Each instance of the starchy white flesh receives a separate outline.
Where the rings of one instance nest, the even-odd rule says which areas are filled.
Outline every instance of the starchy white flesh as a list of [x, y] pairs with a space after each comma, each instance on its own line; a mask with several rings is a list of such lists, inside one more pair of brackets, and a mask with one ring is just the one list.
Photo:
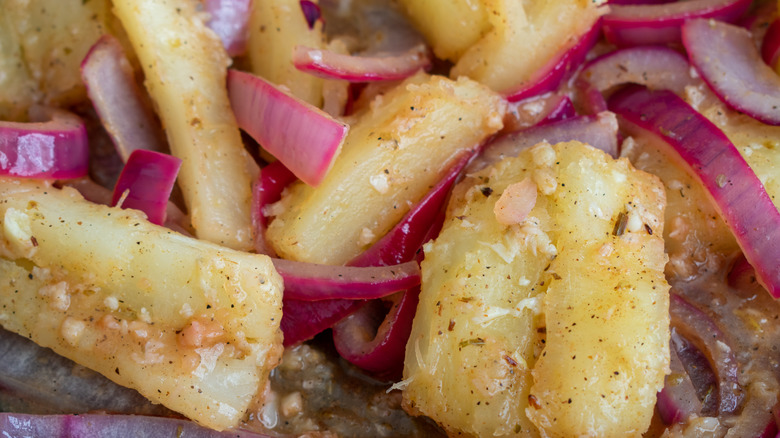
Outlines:
[[462, 153], [473, 149], [489, 136], [501, 129], [505, 106], [503, 100], [488, 88], [466, 78], [456, 81], [437, 76], [418, 74], [385, 95], [378, 97], [351, 127], [340, 154], [321, 184], [315, 188], [301, 183], [294, 184], [280, 202], [269, 209], [275, 217], [268, 228], [267, 239], [281, 257], [295, 260], [331, 264], [342, 264], [353, 258], [380, 238], [403, 217], [410, 207], [432, 188]]
[[531, 76], [565, 50], [573, 46], [596, 22], [607, 10], [599, 5], [600, 1], [572, 0], [533, 0], [527, 1], [505, 0], [481, 0], [490, 28], [482, 38], [468, 49], [458, 60], [451, 72], [453, 79], [463, 74], [482, 83], [499, 92], [510, 93], [527, 83]]
[[247, 52], [251, 72], [275, 84], [287, 87], [293, 95], [315, 106], [320, 106], [323, 98], [322, 93], [323, 79], [297, 70], [292, 61], [293, 52], [296, 45], [302, 45], [313, 48], [324, 48], [324, 38], [322, 30], [322, 20], [318, 20], [313, 28], [309, 28], [307, 21], [301, 9], [300, 0], [253, 0], [249, 26], [249, 35]]
[[119, 384], [137, 389], [142, 395], [213, 429], [236, 427], [253, 398], [266, 387], [270, 370], [278, 363], [281, 353], [281, 279], [266, 256], [239, 252], [188, 237], [149, 223], [141, 212], [88, 203], [72, 188], [59, 189], [33, 182], [0, 180], [0, 325], [104, 375]]
[[178, 178], [196, 235], [200, 238], [235, 249], [250, 250], [253, 246], [251, 219], [251, 184], [257, 172], [257, 166], [245, 150], [228, 98], [225, 84], [227, 67], [230, 61], [218, 37], [204, 25], [195, 8], [196, 2], [185, 0], [114, 0], [114, 10], [125, 28], [145, 73], [145, 84], [155, 103], [167, 136], [172, 153], [183, 160]]
[[85, 89], [81, 79], [79, 67], [82, 60], [92, 45], [106, 32], [116, 33], [109, 0], [1, 0], [0, 5], [0, 85], [0, 120], [22, 120], [27, 108], [35, 103], [65, 106], [75, 103], [86, 98]]
[[483, 2], [479, 0], [399, 0], [402, 6], [410, 20], [423, 35], [431, 46], [437, 57], [455, 61], [470, 47], [486, 34], [491, 28]]
[[[648, 428], [657, 396], [669, 367], [668, 285], [664, 277], [663, 226], [664, 190], [656, 177], [634, 169], [626, 159], [614, 160], [603, 152], [573, 141], [556, 145], [541, 144], [468, 177], [455, 188], [443, 231], [433, 243], [426, 246], [420, 300], [406, 354], [402, 397], [407, 410], [432, 417], [452, 435], [479, 436], [638, 436]], [[530, 178], [539, 190], [533, 208], [523, 222], [506, 226], [497, 222], [493, 208], [508, 186]]]

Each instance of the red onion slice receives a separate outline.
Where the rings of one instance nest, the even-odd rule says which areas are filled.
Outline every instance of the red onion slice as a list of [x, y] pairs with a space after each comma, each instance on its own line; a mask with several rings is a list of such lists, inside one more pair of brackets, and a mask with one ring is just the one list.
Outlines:
[[87, 89], [88, 95], [102, 123], [112, 140], [122, 160], [126, 161], [131, 153], [137, 149], [147, 149], [161, 152], [165, 147], [164, 135], [148, 101], [135, 81], [134, 73], [120, 43], [111, 34], [106, 34], [97, 41], [88, 52], [81, 64], [81, 75]]
[[[693, 414], [699, 415], [701, 412], [702, 404], [697, 395], [696, 391], [690, 378], [679, 358], [675, 348], [670, 348], [670, 362], [671, 373], [665, 377], [665, 384], [663, 389], [657, 394], [657, 403], [656, 408], [662, 420], [667, 424], [681, 423], [685, 421]], [[674, 332], [672, 336], [677, 336]]]
[[762, 58], [766, 64], [773, 68], [776, 68], [780, 54], [780, 19], [776, 19], [768, 27], [764, 36], [761, 47], [761, 54]]
[[320, 8], [318, 4], [310, 0], [301, 0], [300, 5], [302, 12], [307, 22], [309, 29], [311, 30], [315, 27], [316, 22], [322, 18], [322, 13]]
[[321, 110], [303, 101], [285, 93], [262, 78], [246, 73], [229, 69], [227, 80], [229, 97], [239, 126], [251, 136], [266, 150], [278, 159], [299, 178], [306, 183], [313, 186], [318, 185], [332, 165], [347, 134], [348, 126], [336, 120]]
[[396, 265], [375, 267], [335, 266], [293, 261], [275, 258], [273, 260], [274, 266], [284, 280], [284, 298], [289, 299], [307, 301], [314, 301], [330, 299], [348, 299], [359, 300], [381, 298], [396, 292], [419, 285], [421, 276], [419, 266], [416, 262], [408, 262]]
[[337, 53], [326, 49], [318, 49], [297, 45], [293, 53], [293, 63], [297, 69], [325, 79], [336, 79], [354, 82], [384, 81], [401, 80], [413, 75], [421, 70], [428, 70], [433, 65], [425, 45], [419, 45], [397, 55], [377, 56], [355, 56]]
[[689, 54], [691, 61], [704, 80], [721, 100], [731, 107], [770, 125], [780, 125], [780, 77], [763, 62], [749, 32], [743, 28], [715, 21], [701, 19], [688, 21], [682, 28], [683, 42]]
[[146, 214], [149, 221], [158, 225], [165, 223], [168, 201], [181, 165], [181, 159], [173, 156], [157, 152], [140, 149], [133, 152], [130, 156], [121, 173], [113, 191], [111, 205], [116, 206], [121, 200], [121, 207], [141, 210]]
[[89, 152], [87, 134], [83, 121], [77, 116], [67, 111], [41, 107], [33, 107], [31, 118], [40, 122], [25, 123], [0, 121], [0, 176], [5, 176], [40, 179], [71, 179], [86, 176], [88, 170]]
[[707, 356], [718, 380], [719, 410], [721, 414], [732, 414], [740, 407], [743, 397], [742, 389], [738, 381], [738, 363], [725, 335], [710, 317], [677, 294], [671, 294], [670, 313], [673, 327], [682, 335], [693, 343]]
[[734, 22], [742, 16], [750, 6], [752, 0], [692, 0], [656, 5], [610, 5], [610, 13], [604, 16], [603, 21], [604, 34], [608, 41], [619, 46], [626, 46], [673, 43], [681, 41], [680, 28], [686, 20], [697, 18], [711, 18], [723, 21]]
[[96, 437], [117, 438], [130, 436], [143, 437], [160, 437], [217, 438], [270, 438], [270, 436], [241, 430], [232, 430], [219, 432], [200, 426], [189, 420], [176, 418], [135, 415], [86, 414], [74, 415], [39, 415], [8, 413], [0, 413], [0, 429], [5, 437], [29, 437], [90, 438]]
[[615, 157], [618, 149], [617, 136], [618, 125], [614, 114], [606, 111], [597, 115], [589, 116], [580, 116], [523, 130], [498, 137], [492, 142], [486, 145], [482, 153], [467, 169], [467, 173], [473, 173], [505, 158], [517, 156], [522, 150], [544, 141], [554, 144], [559, 142], [577, 140], [597, 148]]
[[251, 0], [203, 0], [205, 9], [210, 15], [210, 20], [206, 23], [209, 28], [214, 31], [221, 40], [229, 56], [238, 56], [244, 54], [248, 37], [248, 22], [251, 10]]
[[645, 46], [618, 50], [599, 57], [587, 63], [577, 77], [576, 86], [584, 96], [584, 100], [589, 112], [594, 113], [604, 111], [607, 107], [602, 93], [617, 85], [628, 83], [644, 85], [651, 89], [668, 89], [678, 94], [682, 94], [686, 86], [696, 83], [690, 74], [690, 65], [686, 57], [675, 50], [662, 46]]
[[670, 345], [677, 355], [692, 383], [697, 397], [701, 403], [701, 408], [700, 415], [713, 417], [718, 415], [719, 411], [719, 401], [718, 380], [716, 375], [713, 370], [710, 360], [700, 348], [679, 333], [673, 326], [671, 332], [671, 341]]
[[758, 178], [728, 138], [713, 123], [706, 119], [673, 93], [664, 90], [652, 91], [638, 87], [631, 87], [620, 91], [610, 98], [609, 107], [626, 121], [658, 136], [668, 144], [673, 152], [705, 187], [722, 217], [734, 234], [744, 254], [756, 270], [758, 279], [775, 298], [780, 298], [780, 264], [776, 263], [780, 256], [780, 214]]
[[537, 124], [539, 126], [568, 119], [576, 116], [576, 110], [570, 97], [566, 95], [559, 95], [559, 99], [553, 103], [555, 104], [550, 110]]
[[507, 113], [504, 119], [504, 127], [501, 132], [513, 132], [528, 128], [537, 125], [558, 121], [576, 116], [576, 111], [572, 101], [566, 94], [552, 93], [548, 93], [541, 95], [532, 97], [521, 101], [515, 102], [509, 104]]
[[280, 326], [284, 335], [283, 346], [288, 347], [311, 339], [316, 335], [331, 327], [345, 317], [361, 308], [367, 302], [362, 300], [340, 300], [302, 301], [284, 298], [283, 303], [283, 315]]
[[731, 288], [735, 289], [743, 296], [748, 297], [763, 290], [763, 288], [757, 279], [755, 271], [743, 254], [740, 254], [733, 263], [727, 277], [728, 284]]
[[511, 102], [518, 101], [556, 89], [566, 77], [574, 71], [585, 59], [588, 52], [596, 43], [601, 33], [601, 20], [599, 19], [585, 34], [581, 36], [573, 46], [566, 49], [552, 58], [547, 64], [537, 71], [519, 88], [509, 93], [506, 98]]
[[407, 262], [413, 259], [418, 250], [426, 240], [430, 228], [444, 205], [451, 188], [464, 167], [474, 156], [475, 152], [466, 152], [448, 171], [444, 178], [419, 201], [388, 233], [368, 249], [347, 264], [351, 266], [387, 266]]
[[261, 169], [258, 179], [253, 186], [253, 196], [252, 219], [255, 230], [255, 251], [260, 254], [266, 254], [271, 256], [275, 256], [275, 252], [265, 241], [265, 232], [267, 225], [267, 217], [264, 212], [266, 206], [280, 200], [284, 189], [298, 178], [278, 160], [267, 165]]
[[[381, 378], [396, 380], [400, 379], [403, 369], [406, 344], [411, 332], [413, 320], [416, 312], [420, 289], [417, 287], [396, 295], [390, 300], [392, 307], [388, 312], [379, 300], [374, 300], [333, 326], [333, 338], [335, 346], [340, 355], [351, 363]], [[376, 322], [379, 318], [382, 322], [377, 326]]]

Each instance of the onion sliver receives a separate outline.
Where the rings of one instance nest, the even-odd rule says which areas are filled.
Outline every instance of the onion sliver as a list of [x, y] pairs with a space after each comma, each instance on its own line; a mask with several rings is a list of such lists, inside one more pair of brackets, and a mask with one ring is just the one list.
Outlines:
[[0, 176], [5, 176], [40, 179], [70, 179], [84, 177], [88, 171], [89, 151], [87, 134], [83, 121], [76, 115], [66, 111], [43, 107], [33, 107], [31, 118], [40, 122], [25, 123], [0, 121]]
[[399, 223], [394, 226], [388, 233], [368, 249], [349, 262], [349, 266], [382, 266], [393, 265], [410, 261], [425, 241], [431, 226], [442, 209], [452, 186], [464, 167], [475, 155], [471, 152], [465, 152], [462, 157], [451, 166], [444, 178], [415, 205], [410, 210]]
[[111, 34], [106, 34], [95, 43], [85, 57], [81, 65], [81, 76], [86, 86], [88, 95], [102, 123], [112, 140], [122, 160], [126, 161], [131, 153], [138, 148], [159, 151], [164, 150], [165, 142], [161, 127], [154, 115], [151, 106], [136, 83], [133, 71], [120, 43]]
[[274, 156], [299, 178], [306, 183], [313, 186], [318, 185], [332, 165], [347, 134], [348, 126], [336, 120], [321, 110], [282, 91], [265, 80], [251, 74], [229, 69], [227, 80], [229, 97], [239, 126], [257, 141], [263, 148]]
[[165, 222], [169, 199], [182, 161], [177, 157], [157, 152], [140, 149], [133, 152], [128, 159], [114, 188], [111, 202], [114, 206], [121, 202], [121, 207], [140, 210], [144, 212], [150, 222], [161, 225]]
[[780, 246], [780, 214], [759, 179], [725, 134], [676, 95], [666, 90], [651, 91], [635, 86], [620, 91], [610, 98], [609, 107], [626, 121], [657, 135], [669, 145], [673, 156], [678, 157], [707, 190], [721, 216], [734, 234], [747, 259], [755, 267], [758, 280], [776, 298], [780, 297]]
[[607, 107], [602, 93], [617, 85], [628, 83], [644, 85], [651, 89], [668, 89], [678, 94], [683, 93], [686, 86], [696, 82], [690, 75], [690, 65], [686, 57], [675, 50], [662, 46], [644, 46], [614, 51], [599, 57], [586, 64], [577, 77], [576, 86], [584, 96], [584, 100], [589, 112], [594, 113], [604, 111]]
[[683, 41], [692, 63], [705, 81], [720, 99], [733, 108], [770, 125], [780, 125], [780, 77], [768, 66], [763, 62], [760, 54], [749, 32], [743, 28], [725, 23], [702, 19], [688, 21], [682, 28]]
[[252, 219], [255, 230], [255, 252], [275, 256], [275, 252], [265, 241], [265, 232], [267, 225], [267, 218], [264, 211], [266, 206], [279, 200], [285, 187], [296, 180], [298, 178], [278, 160], [267, 165], [261, 169], [258, 179], [253, 186], [253, 196]]
[[671, 323], [675, 330], [693, 343], [707, 356], [718, 379], [719, 403], [719, 410], [721, 414], [732, 414], [740, 407], [743, 397], [742, 389], [738, 381], [738, 365], [735, 355], [724, 334], [710, 317], [693, 305], [675, 293], [671, 294], [670, 309]]
[[701, 403], [701, 407], [699, 415], [713, 417], [718, 415], [719, 411], [719, 402], [718, 379], [712, 368], [711, 362], [704, 352], [672, 327], [670, 347], [674, 350], [690, 379], [697, 397]]
[[672, 424], [686, 421], [691, 414], [701, 414], [702, 404], [697, 395], [696, 391], [690, 378], [679, 358], [675, 348], [670, 348], [670, 363], [671, 373], [665, 377], [665, 383], [664, 388], [657, 394], [657, 403], [656, 408], [662, 420], [667, 424]]
[[571, 100], [566, 94], [552, 93], [547, 93], [542, 95], [532, 97], [521, 101], [515, 102], [509, 104], [507, 114], [504, 119], [504, 127], [502, 131], [506, 133], [513, 132], [528, 128], [537, 125], [558, 121], [576, 116], [576, 110]]
[[762, 41], [761, 50], [762, 59], [763, 59], [765, 63], [777, 71], [778, 60], [780, 57], [780, 19], [776, 19], [768, 27]]
[[397, 265], [374, 267], [335, 266], [293, 261], [275, 258], [272, 263], [284, 280], [284, 297], [295, 300], [312, 301], [331, 299], [349, 299], [358, 300], [380, 298], [387, 296], [399, 291], [420, 285], [420, 270], [417, 262], [408, 262]]
[[566, 77], [576, 69], [585, 59], [588, 52], [596, 43], [601, 33], [601, 20], [599, 20], [571, 46], [555, 56], [544, 66], [535, 72], [528, 81], [519, 88], [509, 93], [506, 98], [511, 102], [518, 101], [556, 89]]
[[763, 287], [758, 283], [754, 269], [749, 263], [742, 253], [734, 261], [731, 268], [728, 273], [727, 277], [728, 285], [738, 291], [743, 296], [748, 297], [763, 290]]
[[210, 14], [210, 19], [206, 24], [221, 40], [228, 54], [232, 57], [244, 54], [248, 37], [248, 21], [251, 14], [251, 8], [252, 0], [203, 0], [205, 11]]
[[466, 173], [473, 173], [505, 158], [517, 156], [522, 150], [545, 141], [551, 144], [566, 141], [577, 140], [597, 148], [615, 157], [618, 149], [617, 136], [618, 124], [614, 114], [608, 111], [591, 116], [579, 116], [551, 123], [504, 135], [485, 146], [482, 154], [468, 166]]
[[317, 301], [303, 301], [284, 298], [283, 303], [283, 317], [279, 325], [284, 335], [283, 345], [286, 347], [294, 345], [310, 339], [316, 335], [329, 328], [350, 314], [361, 308], [367, 302], [362, 300], [342, 300], [338, 299]]
[[[380, 300], [374, 300], [333, 326], [333, 338], [335, 346], [340, 355], [351, 363], [380, 377], [395, 380], [400, 378], [403, 368], [405, 349], [411, 330], [417, 307], [420, 289], [417, 287], [391, 296], [392, 308], [387, 312]], [[377, 328], [374, 320], [383, 317]]]
[[200, 426], [193, 422], [185, 419], [153, 416], [96, 414], [64, 415], [41, 415], [6, 413], [0, 413], [0, 429], [4, 436], [13, 437], [31, 436], [38, 437], [81, 438], [104, 437], [110, 438], [131, 436], [142, 437], [160, 437], [217, 438], [271, 438], [267, 435], [238, 430], [232, 430], [219, 432]]
[[432, 64], [427, 48], [423, 45], [418, 45], [401, 54], [382, 56], [355, 56], [337, 53], [326, 49], [317, 49], [298, 45], [293, 52], [293, 63], [297, 69], [323, 78], [345, 80], [352, 82], [359, 82], [399, 80], [409, 77], [421, 70], [429, 70]]
[[301, 0], [299, 3], [303, 14], [307, 22], [309, 29], [313, 29], [317, 21], [322, 19], [322, 13], [320, 8], [318, 4], [310, 0]]
[[686, 20], [696, 18], [712, 18], [724, 21], [733, 22], [740, 18], [751, 5], [752, 0], [692, 0], [656, 5], [610, 5], [610, 13], [603, 17], [603, 28], [605, 36], [609, 42], [621, 46], [660, 44], [679, 42], [681, 37], [680, 28]]

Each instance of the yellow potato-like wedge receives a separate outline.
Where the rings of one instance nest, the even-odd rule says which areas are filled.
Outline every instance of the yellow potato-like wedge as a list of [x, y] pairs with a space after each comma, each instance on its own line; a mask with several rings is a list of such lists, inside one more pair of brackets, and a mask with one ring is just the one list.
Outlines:
[[428, 192], [462, 153], [472, 150], [486, 138], [501, 129], [506, 103], [488, 88], [466, 78], [456, 81], [437, 76], [417, 74], [387, 94], [376, 98], [369, 109], [351, 127], [340, 154], [324, 179], [316, 188], [300, 183], [294, 184], [280, 202], [270, 209], [276, 217], [267, 230], [267, 238], [278, 254], [284, 258], [302, 261], [330, 264], [342, 264], [353, 258], [380, 238], [401, 219], [411, 206]]
[[125, 28], [145, 73], [145, 84], [156, 106], [167, 135], [172, 153], [183, 160], [178, 181], [182, 190], [196, 235], [200, 238], [235, 249], [248, 250], [253, 247], [253, 230], [251, 222], [251, 185], [257, 173], [257, 166], [244, 148], [238, 127], [229, 102], [226, 89], [226, 68], [230, 61], [218, 37], [204, 25], [195, 7], [197, 3], [187, 0], [115, 0], [113, 9]]
[[315, 106], [321, 106], [323, 98], [322, 92], [323, 80], [310, 74], [297, 70], [292, 61], [293, 50], [297, 44], [315, 48], [324, 48], [325, 42], [322, 30], [322, 21], [318, 19], [313, 28], [310, 28], [301, 8], [300, 0], [253, 0], [249, 26], [249, 35], [247, 50], [247, 55], [252, 73], [262, 77], [275, 84], [287, 87], [293, 95]]
[[463, 54], [451, 71], [451, 77], [467, 76], [503, 93], [514, 92], [528, 82], [532, 75], [564, 51], [573, 46], [596, 22], [608, 10], [598, 5], [604, 2], [577, 0], [536, 0], [528, 1], [506, 0], [482, 0], [491, 27], [489, 31]]
[[[668, 286], [664, 277], [663, 226], [664, 190], [656, 177], [634, 169], [626, 159], [615, 160], [600, 151], [575, 141], [552, 146], [543, 143], [467, 177], [454, 191], [440, 237], [426, 247], [420, 301], [406, 353], [403, 387], [404, 406], [411, 412], [428, 415], [453, 435], [478, 436], [638, 436], [649, 426], [657, 394], [669, 367]], [[538, 188], [534, 208], [521, 222], [505, 225], [498, 222], [493, 208], [509, 186], [529, 180]]]
[[190, 238], [149, 223], [140, 212], [88, 203], [73, 188], [59, 189], [37, 183], [0, 179], [0, 325], [100, 373], [119, 384], [136, 389], [147, 398], [179, 412], [205, 426], [220, 430], [237, 426], [251, 402], [267, 385], [269, 372], [280, 360], [282, 335], [280, 330], [282, 281], [266, 256], [245, 253]]
[[455, 61], [470, 47], [486, 34], [491, 29], [484, 2], [479, 0], [401, 0], [400, 2], [407, 15], [415, 26], [423, 35], [429, 43], [438, 58]]
[[55, 105], [69, 105], [85, 99], [86, 95], [79, 71], [80, 63], [90, 48], [104, 33], [112, 32], [114, 26], [110, 0], [1, 0], [0, 5], [0, 94], [0, 120], [23, 119], [27, 108], [35, 103]]

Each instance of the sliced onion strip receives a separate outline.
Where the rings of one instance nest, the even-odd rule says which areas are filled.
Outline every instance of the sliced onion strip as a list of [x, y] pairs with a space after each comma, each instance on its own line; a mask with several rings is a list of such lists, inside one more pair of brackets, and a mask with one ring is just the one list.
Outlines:
[[161, 225], [165, 222], [169, 199], [181, 165], [181, 159], [173, 156], [157, 152], [140, 149], [133, 151], [124, 167], [114, 188], [110, 205], [115, 206], [121, 201], [121, 207], [140, 210], [144, 212], [150, 222]]
[[670, 348], [670, 363], [671, 373], [665, 377], [665, 384], [663, 389], [657, 394], [657, 403], [656, 408], [664, 423], [668, 424], [681, 423], [685, 421], [693, 414], [697, 415], [701, 414], [702, 404], [698, 397], [690, 377], [683, 366], [678, 356], [675, 348]]
[[[395, 295], [390, 299], [391, 309], [386, 311], [380, 300], [374, 300], [333, 326], [333, 337], [335, 346], [340, 355], [353, 364], [372, 373], [378, 377], [393, 380], [399, 379], [403, 370], [405, 347], [410, 334], [417, 307], [420, 289], [417, 287]], [[383, 318], [376, 329], [372, 330], [376, 325], [373, 321]]]
[[349, 266], [387, 266], [407, 262], [413, 259], [416, 253], [425, 241], [430, 228], [438, 214], [442, 209], [452, 186], [464, 167], [474, 156], [474, 152], [466, 152], [450, 168], [444, 178], [417, 203], [410, 210], [399, 223], [394, 226], [389, 232], [367, 250], [349, 262]]
[[304, 301], [285, 298], [283, 302], [283, 316], [280, 323], [280, 327], [284, 335], [283, 345], [286, 347], [298, 344], [312, 338], [335, 324], [365, 305], [367, 301], [359, 300], [343, 300], [339, 299], [315, 301]]
[[710, 317], [693, 305], [678, 295], [673, 293], [670, 302], [670, 313], [673, 327], [685, 337], [692, 342], [707, 356], [718, 379], [719, 403], [719, 413], [724, 414], [733, 414], [740, 406], [744, 395], [738, 380], [738, 364], [733, 350], [730, 346], [727, 338]]
[[203, 0], [205, 9], [209, 14], [211, 19], [205, 24], [219, 36], [229, 56], [238, 56], [245, 53], [248, 36], [248, 23], [251, 12], [252, 0]]
[[618, 124], [614, 114], [607, 111], [593, 116], [579, 116], [504, 135], [485, 146], [484, 151], [467, 167], [467, 173], [473, 173], [505, 158], [517, 156], [522, 150], [545, 141], [551, 144], [566, 141], [577, 140], [597, 148], [615, 157], [618, 151], [617, 134]]
[[707, 190], [721, 216], [734, 234], [747, 259], [756, 270], [757, 278], [775, 298], [780, 297], [780, 265], [776, 261], [780, 259], [780, 215], [759, 179], [735, 147], [722, 131], [674, 94], [666, 90], [651, 91], [638, 87], [631, 87], [620, 91], [610, 98], [609, 107], [625, 121], [657, 135], [669, 145], [672, 157], [678, 157]]
[[429, 70], [432, 64], [427, 48], [423, 45], [418, 45], [401, 54], [382, 56], [356, 56], [338, 53], [325, 49], [317, 49], [299, 45], [295, 47], [293, 54], [293, 63], [297, 69], [326, 79], [346, 80], [352, 82], [362, 82], [400, 80], [413, 75], [420, 70]]
[[721, 22], [701, 19], [687, 21], [682, 30], [683, 41], [692, 62], [704, 80], [721, 100], [731, 107], [770, 125], [780, 125], [780, 76], [763, 62], [750, 34], [746, 29]]
[[306, 183], [313, 186], [318, 185], [332, 165], [347, 134], [348, 126], [336, 120], [321, 110], [282, 91], [263, 79], [245, 72], [228, 70], [228, 94], [239, 126], [251, 136], [267, 151], [279, 160], [299, 178]]
[[82, 120], [77, 116], [67, 111], [44, 107], [34, 107], [31, 111], [31, 119], [41, 121], [28, 123], [0, 121], [0, 176], [5, 176], [40, 179], [71, 179], [86, 176], [88, 171], [89, 149], [86, 129]]
[[253, 195], [252, 220], [255, 230], [255, 251], [260, 254], [275, 256], [275, 251], [265, 242], [265, 231], [267, 227], [267, 218], [265, 214], [265, 207], [281, 199], [282, 193], [286, 187], [298, 178], [278, 160], [267, 165], [261, 169], [258, 179], [253, 186]]
[[668, 89], [678, 94], [682, 94], [686, 86], [696, 83], [690, 72], [690, 65], [686, 57], [673, 49], [662, 46], [645, 46], [617, 50], [596, 58], [585, 65], [577, 77], [575, 84], [583, 96], [588, 112], [595, 113], [606, 110], [607, 106], [602, 93], [617, 85], [628, 83], [633, 83], [646, 86], [651, 89]]
[[200, 426], [189, 420], [177, 418], [135, 415], [90, 414], [68, 415], [40, 415], [9, 413], [0, 413], [0, 429], [6, 437], [50, 437], [73, 438], [114, 437], [134, 436], [141, 437], [153, 437], [224, 438], [271, 438], [268, 435], [239, 430], [232, 430], [220, 432]]
[[761, 56], [765, 63], [777, 71], [778, 64], [778, 60], [780, 60], [780, 19], [775, 19], [768, 27], [762, 41], [761, 50]]
[[274, 266], [284, 280], [284, 297], [295, 300], [312, 301], [331, 299], [348, 299], [359, 300], [381, 298], [402, 290], [414, 287], [420, 283], [420, 272], [419, 265], [415, 262], [408, 262], [396, 265], [376, 267], [333, 266], [278, 259], [273, 259]]
[[686, 20], [697, 18], [711, 18], [723, 21], [733, 22], [739, 19], [751, 5], [752, 0], [692, 0], [654, 5], [610, 5], [610, 13], [604, 16], [603, 21], [604, 33], [608, 41], [619, 46], [626, 46], [673, 43], [680, 42], [681, 38], [680, 28]]
[[120, 43], [111, 34], [106, 34], [95, 43], [85, 57], [81, 65], [81, 76], [87, 88], [88, 95], [102, 123], [112, 140], [122, 160], [126, 161], [131, 153], [137, 149], [145, 149], [163, 152], [166, 143], [160, 124], [156, 118], [149, 103], [136, 83], [132, 69]]

